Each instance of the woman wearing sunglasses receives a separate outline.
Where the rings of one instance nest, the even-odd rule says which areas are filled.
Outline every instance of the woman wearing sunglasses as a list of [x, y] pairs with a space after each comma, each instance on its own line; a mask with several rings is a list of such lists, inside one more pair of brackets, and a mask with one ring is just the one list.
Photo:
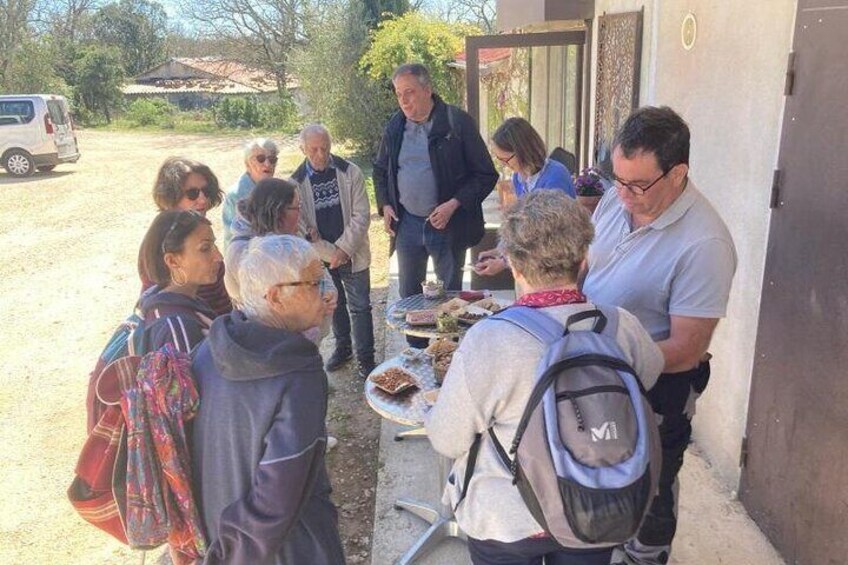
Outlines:
[[[544, 141], [528, 121], [519, 117], [513, 117], [504, 121], [492, 135], [492, 151], [497, 161], [513, 170], [512, 183], [515, 190], [515, 195], [519, 198], [535, 190], [542, 189], [560, 190], [572, 198], [577, 198], [570, 171], [560, 162], [548, 158]], [[474, 269], [478, 275], [493, 276], [508, 268], [506, 260], [496, 248], [479, 253]]]
[[[209, 220], [196, 211], [167, 210], [159, 213], [152, 223], [145, 236], [141, 247], [141, 260], [145, 271], [154, 285], [143, 294], [140, 303], [146, 322], [145, 327], [144, 346], [146, 351], [153, 351], [168, 343], [175, 345], [178, 351], [189, 353], [203, 338], [208, 330], [215, 315], [206, 302], [198, 297], [198, 292], [201, 287], [213, 284], [221, 271], [222, 257], [215, 243], [215, 239]], [[159, 323], [153, 323], [161, 319], [165, 320]]]
[[[222, 202], [223, 196], [217, 178], [208, 166], [199, 162], [181, 157], [170, 157], [160, 166], [153, 190], [153, 198], [159, 210], [195, 211], [203, 217], [212, 208], [216, 207]], [[208, 303], [215, 315], [225, 314], [232, 310], [232, 305], [224, 283], [224, 266], [222, 261], [219, 267], [220, 271], [213, 283], [202, 285], [198, 290], [198, 296]], [[142, 282], [142, 291], [153, 285], [153, 280], [142, 267], [142, 258], [140, 254], [139, 259], [139, 272]]]
[[226, 250], [233, 235], [232, 226], [237, 216], [237, 203], [251, 195], [257, 184], [264, 179], [273, 178], [278, 158], [278, 148], [272, 140], [265, 138], [256, 138], [246, 143], [243, 148], [244, 156], [245, 172], [231, 188], [227, 191], [224, 203], [222, 215], [224, 230], [224, 249]]

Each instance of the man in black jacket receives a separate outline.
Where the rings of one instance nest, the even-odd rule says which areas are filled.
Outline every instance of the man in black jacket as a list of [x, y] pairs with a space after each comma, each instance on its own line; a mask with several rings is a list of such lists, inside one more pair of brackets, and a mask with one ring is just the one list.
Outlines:
[[405, 297], [421, 292], [420, 283], [425, 279], [428, 256], [432, 258], [437, 276], [449, 290], [461, 290], [461, 275], [467, 249], [480, 241], [485, 231], [481, 203], [493, 190], [498, 177], [487, 148], [472, 118], [461, 109], [446, 104], [433, 92], [429, 72], [422, 64], [404, 64], [396, 70], [392, 78], [400, 109], [387, 123], [374, 166], [374, 180], [378, 210], [383, 217], [385, 230], [392, 235], [398, 255], [400, 296]]

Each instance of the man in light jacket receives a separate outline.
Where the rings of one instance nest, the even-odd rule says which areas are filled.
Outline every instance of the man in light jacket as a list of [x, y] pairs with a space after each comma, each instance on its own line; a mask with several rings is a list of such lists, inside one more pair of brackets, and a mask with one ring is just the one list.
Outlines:
[[374, 368], [374, 337], [370, 298], [370, 246], [368, 232], [370, 221], [370, 206], [361, 169], [353, 163], [331, 153], [331, 136], [322, 124], [309, 124], [300, 133], [301, 148], [306, 158], [290, 178], [297, 184], [300, 192], [300, 231], [320, 249], [338, 292], [338, 303], [333, 316], [333, 331], [336, 343], [334, 352], [326, 363], [326, 369], [331, 372], [341, 367], [352, 357], [354, 344], [360, 377], [365, 378]]

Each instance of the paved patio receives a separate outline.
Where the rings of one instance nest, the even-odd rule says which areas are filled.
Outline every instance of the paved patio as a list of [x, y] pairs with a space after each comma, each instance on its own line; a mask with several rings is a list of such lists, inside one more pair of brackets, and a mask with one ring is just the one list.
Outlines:
[[[687, 453], [681, 475], [681, 502], [679, 527], [675, 542], [671, 565], [719, 564], [740, 565], [784, 565], [782, 560], [730, 490], [719, 482], [710, 469], [709, 463], [698, 454], [697, 446], [693, 445]], [[394, 441], [395, 434], [405, 428], [383, 419], [380, 443], [372, 552], [372, 565], [389, 565], [395, 563], [428, 527], [424, 521], [393, 507], [397, 498], [411, 498], [437, 505], [441, 495], [441, 487], [438, 483], [437, 458], [425, 437]], [[465, 544], [457, 540], [449, 540], [417, 562], [423, 565], [459, 565], [470, 564]], [[397, 355], [406, 345], [402, 335], [392, 331], [386, 336], [385, 359]], [[393, 256], [390, 269], [389, 303], [398, 299], [397, 284], [397, 264]], [[386, 322], [376, 319], [374, 324]]]

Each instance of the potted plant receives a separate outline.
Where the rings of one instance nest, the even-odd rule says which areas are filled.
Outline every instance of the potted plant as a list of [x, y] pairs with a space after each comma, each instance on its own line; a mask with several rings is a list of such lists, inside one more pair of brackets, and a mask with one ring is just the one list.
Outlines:
[[578, 201], [592, 214], [604, 193], [605, 188], [600, 171], [593, 166], [588, 168], [584, 168], [576, 178], [574, 183]]

